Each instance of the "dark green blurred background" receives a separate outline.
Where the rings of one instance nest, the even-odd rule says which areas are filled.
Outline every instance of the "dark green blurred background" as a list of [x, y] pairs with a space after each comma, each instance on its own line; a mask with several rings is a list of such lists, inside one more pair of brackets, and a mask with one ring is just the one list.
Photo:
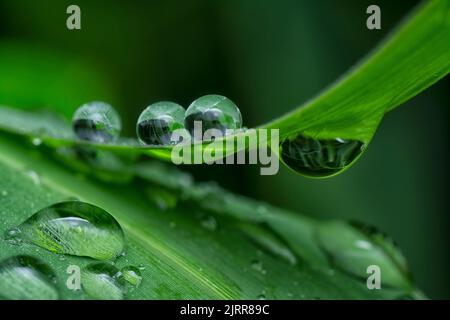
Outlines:
[[[375, 1], [382, 8], [382, 30], [370, 31], [365, 28], [366, 8], [372, 1], [225, 0], [157, 1], [50, 1], [0, 0], [0, 104], [24, 108], [49, 108], [69, 116], [81, 103], [92, 100], [104, 100], [113, 104], [122, 114], [126, 135], [134, 135], [135, 122], [141, 110], [149, 104], [161, 100], [173, 100], [187, 107], [190, 102], [201, 95], [214, 93], [226, 95], [239, 105], [247, 128], [259, 125], [290, 110], [310, 98], [334, 80], [371, 49], [413, 8], [417, 1]], [[448, 83], [442, 81], [408, 103], [386, 116], [368, 151], [352, 169], [337, 177], [326, 180], [310, 180], [294, 174], [283, 167], [277, 176], [260, 176], [258, 167], [252, 166], [187, 167], [200, 180], [214, 180], [234, 191], [312, 216], [323, 218], [356, 219], [378, 226], [396, 240], [410, 262], [417, 284], [431, 298], [450, 298], [449, 252], [448, 248], [450, 224], [447, 206], [448, 171], [447, 160], [449, 106]], [[66, 27], [66, 7], [71, 4], [79, 4], [82, 14], [82, 31], [69, 31]]]

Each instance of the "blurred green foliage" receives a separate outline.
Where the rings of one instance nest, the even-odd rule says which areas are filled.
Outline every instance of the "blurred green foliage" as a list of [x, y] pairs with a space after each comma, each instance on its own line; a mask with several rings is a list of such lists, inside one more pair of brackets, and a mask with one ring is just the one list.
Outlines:
[[[208, 0], [108, 1], [76, 0], [82, 11], [82, 31], [68, 31], [65, 25], [66, 8], [73, 1], [2, 0], [0, 6], [0, 103], [22, 108], [45, 108], [54, 110], [68, 117], [81, 103], [91, 100], [104, 100], [116, 106], [122, 116], [126, 135], [134, 135], [135, 122], [140, 111], [150, 103], [160, 100], [173, 100], [185, 106], [203, 94], [214, 93], [226, 95], [236, 102], [241, 109], [246, 127], [251, 127], [267, 121], [288, 111], [308, 99], [334, 80], [378, 43], [418, 1], [376, 1], [382, 10], [382, 30], [370, 31], [365, 28], [366, 8], [372, 2], [353, 0], [340, 1], [250, 0], [212, 1]], [[417, 284], [432, 298], [450, 298], [450, 276], [447, 271], [450, 222], [446, 202], [449, 171], [445, 162], [448, 157], [448, 84], [445, 79], [404, 106], [386, 116], [367, 153], [353, 168], [342, 175], [328, 180], [311, 180], [295, 175], [283, 167], [275, 177], [261, 176], [255, 166], [185, 167], [202, 180], [215, 180], [232, 190], [310, 215], [324, 218], [355, 219], [376, 225], [396, 239], [410, 263]]]

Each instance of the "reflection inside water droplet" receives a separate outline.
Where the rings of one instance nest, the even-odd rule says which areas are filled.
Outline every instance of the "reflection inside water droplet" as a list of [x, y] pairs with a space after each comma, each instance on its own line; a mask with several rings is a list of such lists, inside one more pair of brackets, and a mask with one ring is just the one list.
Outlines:
[[[240, 129], [242, 125], [242, 116], [238, 107], [229, 99], [223, 96], [217, 95], [207, 95], [197, 99], [193, 102], [191, 104], [186, 111], [185, 118], [185, 126], [196, 140], [201, 140], [206, 130], [211, 129], [217, 129], [223, 134], [225, 134], [227, 129]], [[195, 121], [201, 122], [202, 128], [201, 137], [194, 135]]]
[[167, 145], [174, 144], [177, 142], [172, 140], [172, 134], [175, 130], [184, 128], [184, 119], [185, 111], [183, 107], [175, 103], [167, 101], [163, 101], [151, 105], [144, 110], [139, 117], [137, 124], [137, 134], [141, 143], [148, 145]]
[[326, 140], [318, 140], [301, 135], [298, 135], [294, 137], [285, 139], [280, 145], [280, 154], [281, 158], [285, 164], [295, 171], [306, 176], [317, 177], [324, 177], [332, 175], [342, 170], [349, 165], [361, 154], [364, 149], [364, 145], [361, 141], [353, 140], [346, 140], [338, 138]]
[[122, 277], [129, 283], [133, 286], [138, 288], [142, 281], [142, 276], [140, 271], [139, 268], [132, 266], [127, 266], [121, 269]]
[[16, 228], [11, 229], [6, 232], [6, 240], [13, 244], [18, 244], [23, 241], [34, 244], [56, 253], [90, 257], [101, 260], [106, 260], [114, 258], [121, 254], [124, 248], [124, 234], [119, 224], [109, 213], [102, 209], [90, 204], [78, 201], [65, 201], [40, 210]]
[[73, 128], [76, 134], [80, 139], [94, 142], [103, 143], [110, 142], [117, 139], [119, 137], [121, 129], [121, 121], [119, 116], [115, 110], [108, 104], [103, 102], [92, 102], [82, 105], [75, 113], [73, 119]]

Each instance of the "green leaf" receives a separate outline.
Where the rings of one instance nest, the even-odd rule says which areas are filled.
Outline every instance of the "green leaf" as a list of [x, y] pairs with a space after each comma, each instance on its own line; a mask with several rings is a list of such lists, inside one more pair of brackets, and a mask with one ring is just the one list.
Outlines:
[[[393, 109], [419, 93], [449, 73], [450, 69], [450, 49], [448, 42], [450, 35], [450, 0], [434, 0], [426, 2], [401, 24], [394, 33], [366, 58], [358, 64], [347, 74], [317, 97], [286, 115], [258, 128], [280, 129], [280, 140], [300, 134], [315, 139], [333, 139], [337, 138], [360, 141], [365, 145], [369, 143], [385, 113]], [[40, 137], [47, 143], [54, 145], [77, 145], [86, 143], [75, 139], [68, 125], [62, 125], [58, 122], [55, 130], [41, 114], [34, 114], [0, 107], [0, 128], [13, 132]], [[123, 139], [114, 144], [93, 144], [100, 149], [148, 155], [163, 160], [170, 161], [172, 147], [139, 146], [135, 139]], [[204, 149], [206, 144], [197, 143], [192, 148]], [[235, 139], [233, 135], [224, 140]], [[231, 152], [225, 150], [224, 156]]]
[[[140, 175], [133, 183], [119, 184], [97, 181], [63, 167], [58, 162], [10, 135], [2, 133], [0, 137], [0, 233], [18, 225], [40, 209], [58, 202], [75, 198], [103, 208], [115, 217], [125, 232], [126, 254], [115, 261], [115, 267], [144, 265], [142, 285], [125, 295], [131, 299], [217, 298], [222, 299], [293, 298], [390, 298], [413, 294], [412, 289], [394, 288], [383, 290], [367, 290], [364, 280], [334, 269], [329, 263], [314, 236], [318, 222], [246, 198], [230, 194], [221, 188], [195, 184], [189, 179], [177, 179], [184, 174], [174, 173], [173, 180], [168, 173], [168, 184], [161, 184], [151, 163], [139, 166]], [[67, 269], [70, 265], [85, 266], [96, 261], [94, 259], [71, 256], [61, 256], [31, 244], [14, 245], [0, 239], [0, 260], [17, 255], [29, 255], [42, 259], [56, 272], [59, 297], [66, 299], [79, 299], [90, 298], [82, 291], [73, 292], [66, 287]], [[146, 191], [162, 189], [178, 200], [177, 206], [163, 210], [147, 198]]]

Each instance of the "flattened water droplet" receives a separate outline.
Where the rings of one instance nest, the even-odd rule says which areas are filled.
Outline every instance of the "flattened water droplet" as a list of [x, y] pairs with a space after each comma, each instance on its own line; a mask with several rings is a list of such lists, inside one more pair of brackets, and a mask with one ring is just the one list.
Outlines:
[[378, 233], [371, 235], [353, 226], [352, 224], [337, 221], [324, 223], [319, 226], [317, 230], [317, 238], [321, 247], [330, 259], [331, 264], [345, 272], [363, 279], [367, 279], [367, 268], [372, 265], [376, 265], [380, 268], [382, 275], [382, 286], [386, 286], [405, 289], [411, 289], [411, 284], [410, 275], [404, 258], [400, 251], [394, 247], [392, 241]]
[[23, 300], [54, 300], [58, 299], [58, 293], [54, 285], [56, 278], [52, 270], [44, 263], [38, 259], [30, 256], [21, 255], [8, 258], [0, 262], [0, 299]]
[[22, 241], [34, 244], [53, 252], [60, 254], [66, 254], [80, 256], [86, 256], [101, 260], [107, 260], [115, 258], [123, 252], [124, 246], [124, 234], [119, 224], [109, 213], [102, 209], [90, 204], [78, 201], [67, 201], [52, 205], [37, 212], [19, 226], [6, 232], [6, 240], [14, 244]]
[[199, 140], [202, 138], [194, 135], [194, 121], [202, 121], [202, 136], [207, 129], [215, 129], [220, 130], [224, 136], [227, 129], [240, 129], [242, 125], [242, 116], [240, 111], [236, 105], [229, 99], [223, 96], [217, 95], [207, 95], [199, 98], [193, 102], [191, 104], [186, 111], [184, 124], [195, 139]]
[[75, 113], [73, 119], [73, 128], [76, 134], [80, 139], [94, 142], [103, 143], [114, 141], [119, 137], [121, 129], [121, 121], [119, 116], [115, 110], [108, 104], [103, 102], [92, 102], [82, 105]]
[[285, 139], [280, 145], [280, 152], [281, 158], [286, 165], [295, 171], [306, 176], [315, 177], [323, 177], [330, 176], [339, 172], [349, 165], [362, 153], [364, 146], [362, 142], [355, 140], [346, 140], [338, 138], [327, 140], [318, 140], [301, 135], [298, 135], [294, 137]]
[[150, 145], [167, 145], [176, 144], [178, 141], [171, 141], [172, 134], [175, 130], [184, 128], [184, 121], [185, 109], [181, 106], [173, 102], [163, 101], [151, 105], [144, 110], [139, 117], [136, 130], [139, 139], [143, 144]]
[[139, 268], [132, 266], [127, 266], [121, 269], [122, 277], [129, 283], [135, 287], [139, 287], [142, 281], [142, 276], [140, 271]]
[[121, 280], [121, 272], [113, 265], [106, 263], [93, 263], [82, 269], [81, 278], [81, 284], [83, 289], [91, 298], [103, 300], [122, 300], [124, 296], [124, 283], [122, 278]]

